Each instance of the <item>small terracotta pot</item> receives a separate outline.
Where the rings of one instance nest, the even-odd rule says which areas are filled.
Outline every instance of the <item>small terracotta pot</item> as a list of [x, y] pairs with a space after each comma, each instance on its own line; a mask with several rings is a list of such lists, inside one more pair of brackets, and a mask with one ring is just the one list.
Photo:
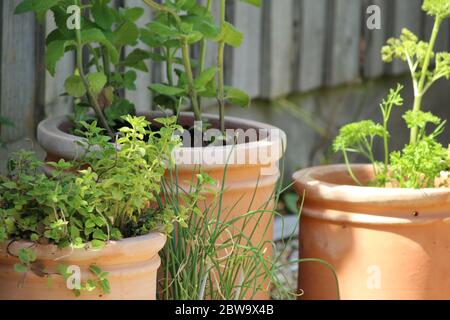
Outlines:
[[[110, 242], [103, 249], [94, 251], [83, 249], [74, 249], [66, 248], [62, 250], [53, 245], [37, 245], [32, 248], [37, 254], [37, 260], [33, 267], [36, 272], [30, 271], [24, 276], [14, 271], [14, 264], [19, 263], [17, 256], [19, 249], [31, 247], [34, 243], [22, 242], [6, 242], [0, 245], [0, 300], [70, 300], [74, 299], [97, 300], [155, 300], [156, 293], [157, 270], [161, 261], [158, 253], [165, 244], [166, 236], [160, 233], [151, 233], [147, 235]], [[105, 295], [99, 290], [88, 292], [82, 291], [80, 297], [76, 298], [72, 290], [68, 289], [67, 283], [62, 276], [56, 273], [57, 266], [61, 264], [68, 267], [73, 266], [80, 268], [82, 283], [89, 279], [96, 279], [88, 269], [93, 263], [109, 274], [107, 278], [111, 286], [111, 292]], [[46, 272], [52, 274], [52, 283], [49, 287], [49, 278], [40, 272], [45, 268]]]
[[[300, 228], [300, 257], [324, 259], [334, 267], [338, 275], [341, 299], [450, 299], [450, 215], [450, 189], [398, 189], [363, 187], [355, 186], [344, 165], [333, 165], [305, 169], [294, 174], [295, 188], [300, 196], [305, 195]], [[303, 299], [337, 299], [337, 293], [335, 281], [330, 269], [316, 262], [307, 262], [299, 265], [299, 289], [304, 291]], [[368, 182], [373, 176], [372, 165], [353, 165], [352, 169], [361, 181]]]
[[[226, 117], [225, 125], [227, 129], [255, 130], [260, 136], [256, 141], [233, 145], [210, 147], [193, 147], [186, 145], [176, 150], [175, 155], [179, 183], [182, 188], [189, 191], [190, 183], [194, 182], [197, 173], [201, 172], [209, 174], [217, 182], [216, 189], [220, 191], [223, 185], [222, 210], [226, 213], [222, 215], [223, 222], [242, 216], [250, 211], [262, 209], [272, 210], [274, 206], [273, 195], [280, 175], [278, 162], [283, 155], [286, 147], [286, 134], [278, 128], [266, 124], [238, 118]], [[37, 138], [40, 144], [47, 153], [47, 160], [56, 161], [61, 158], [68, 159], [74, 159], [82, 154], [82, 149], [74, 142], [83, 140], [67, 133], [70, 127], [70, 123], [65, 116], [43, 120], [39, 125]], [[261, 220], [253, 219], [244, 226], [238, 223], [234, 225], [235, 230], [243, 230], [255, 245], [263, 241], [267, 242], [267, 256], [271, 255], [271, 247], [269, 243], [273, 238], [272, 215], [268, 212], [262, 214]], [[179, 123], [186, 127], [192, 127], [194, 123], [193, 113], [181, 113], [179, 117]], [[214, 128], [219, 127], [219, 118], [214, 115], [204, 115], [203, 117]], [[214, 198], [210, 195], [200, 204], [209, 208], [214, 202]], [[144, 114], [149, 120], [163, 116], [160, 112]], [[269, 299], [269, 291], [257, 293], [256, 299]], [[250, 232], [256, 226], [256, 232]]]

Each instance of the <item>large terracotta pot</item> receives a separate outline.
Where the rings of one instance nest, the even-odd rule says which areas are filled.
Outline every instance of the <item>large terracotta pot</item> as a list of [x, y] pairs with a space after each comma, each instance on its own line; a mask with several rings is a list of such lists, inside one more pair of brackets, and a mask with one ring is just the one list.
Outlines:
[[[75, 299], [98, 300], [154, 300], [156, 296], [157, 269], [160, 265], [160, 258], [158, 253], [165, 244], [166, 236], [160, 233], [152, 233], [148, 235], [110, 242], [101, 250], [93, 251], [82, 249], [59, 249], [53, 245], [43, 245], [33, 246], [33, 250], [38, 254], [35, 268], [37, 272], [28, 272], [25, 278], [20, 274], [14, 271], [14, 264], [19, 263], [17, 255], [20, 248], [28, 248], [34, 244], [23, 242], [6, 242], [0, 245], [0, 300], [66, 300]], [[111, 286], [111, 293], [104, 295], [98, 290], [88, 292], [82, 291], [80, 297], [76, 298], [72, 290], [69, 290], [63, 277], [55, 273], [59, 264], [67, 266], [79, 266], [81, 273], [81, 282], [95, 278], [88, 269], [93, 263], [109, 274], [107, 278]], [[52, 283], [49, 287], [48, 278], [42, 276], [39, 271], [44, 269], [52, 275]]]
[[[363, 187], [355, 186], [344, 165], [333, 165], [305, 169], [294, 174], [295, 187], [299, 195], [305, 194], [304, 208], [301, 214], [300, 237], [300, 257], [323, 259], [335, 267], [339, 281], [341, 299], [450, 299], [450, 189], [396, 189]], [[330, 269], [316, 262], [307, 262], [299, 265], [299, 289], [304, 290], [304, 299], [337, 299], [337, 294], [335, 281]], [[353, 165], [353, 171], [363, 181], [369, 181], [373, 175], [372, 165]]]
[[[187, 190], [198, 172], [208, 173], [217, 183], [217, 191], [221, 190], [223, 185], [222, 202], [222, 220], [226, 221], [242, 216], [250, 211], [265, 208], [270, 211], [274, 207], [273, 195], [280, 175], [278, 163], [284, 152], [286, 145], [286, 137], [284, 132], [277, 128], [263, 123], [242, 119], [226, 117], [226, 129], [255, 129], [259, 134], [259, 140], [235, 145], [210, 147], [191, 147], [190, 143], [175, 151], [178, 179], [181, 187]], [[47, 159], [53, 161], [63, 158], [72, 159], [80, 155], [83, 151], [74, 142], [81, 139], [67, 133], [71, 125], [66, 117], [45, 119], [38, 127], [38, 141], [47, 153]], [[262, 214], [261, 220], [255, 219], [244, 225], [238, 223], [234, 225], [235, 230], [243, 230], [252, 240], [255, 245], [265, 240], [268, 244], [266, 253], [269, 257], [272, 252], [269, 242], [273, 239], [272, 214], [268, 212]], [[191, 113], [180, 113], [179, 122], [185, 127], [192, 127], [194, 121]], [[218, 117], [213, 115], [204, 115], [204, 119], [214, 127], [218, 127], [219, 121]], [[209, 207], [214, 203], [214, 198], [210, 195], [200, 204]], [[268, 290], [255, 295], [257, 299], [265, 299], [270, 296]], [[145, 116], [150, 120], [161, 115], [161, 113], [150, 113]], [[256, 232], [250, 232], [256, 226]]]

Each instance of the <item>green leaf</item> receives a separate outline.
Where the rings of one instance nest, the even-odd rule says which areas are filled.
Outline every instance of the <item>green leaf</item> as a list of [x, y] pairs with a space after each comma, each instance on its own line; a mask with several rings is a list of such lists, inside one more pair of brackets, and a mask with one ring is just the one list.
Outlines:
[[226, 99], [232, 103], [242, 107], [248, 107], [250, 104], [250, 98], [247, 93], [239, 89], [230, 87], [226, 87], [225, 89], [226, 93]]
[[18, 14], [17, 15], [33, 11], [33, 0], [25, 0], [18, 5], [17, 5], [15, 9], [14, 14]]
[[153, 33], [160, 35], [160, 36], [173, 37], [179, 36], [179, 32], [176, 30], [165, 25], [161, 23], [153, 21], [148, 24], [147, 23], [147, 28]]
[[95, 73], [91, 73], [87, 75], [86, 79], [90, 88], [96, 95], [100, 93], [106, 84], [107, 82], [107, 78], [105, 74], [101, 72], [97, 72]]
[[136, 22], [139, 18], [141, 18], [144, 13], [144, 9], [139, 7], [132, 7], [134, 8], [129, 8], [125, 10], [124, 15], [123, 13], [124, 18], [132, 22]]
[[93, 238], [96, 239], [100, 240], [105, 241], [107, 240], [107, 236], [102, 230], [98, 229], [96, 229], [93, 234]]
[[22, 264], [15, 264], [14, 267], [14, 271], [20, 273], [27, 273], [28, 271], [28, 267]]
[[127, 114], [133, 114], [135, 113], [135, 109], [134, 104], [133, 104], [127, 100], [119, 99], [117, 99], [112, 106], [105, 109], [105, 115], [108, 121], [111, 125], [115, 125], [116, 121], [120, 120], [122, 116], [123, 116]]
[[195, 80], [194, 83], [196, 87], [201, 88], [205, 87], [210, 81], [214, 79], [215, 76], [219, 69], [220, 68], [214, 67], [210, 67], [202, 72]]
[[95, 28], [90, 28], [92, 29], [82, 30], [81, 33], [82, 45], [94, 42], [100, 43], [106, 47], [110, 55], [112, 63], [116, 64], [119, 60], [119, 54], [117, 50], [112, 44], [106, 37], [104, 33], [99, 29]]
[[57, 62], [62, 58], [63, 58], [65, 51], [65, 40], [56, 40], [58, 41], [53, 41], [48, 44], [47, 47], [45, 57], [45, 62], [47, 69], [52, 76], [56, 75], [55, 74]]
[[243, 2], [253, 5], [257, 7], [261, 7], [262, 3], [261, 4], [261, 0], [241, 0], [239, 1]]
[[96, 249], [100, 249], [104, 247], [105, 246], [105, 242], [97, 239], [95, 239], [91, 241], [92, 248]]
[[116, 30], [114, 32], [114, 44], [117, 46], [131, 45], [135, 44], [139, 37], [139, 30], [135, 24], [131, 22], [128, 21], [123, 24]]
[[116, 18], [114, 13], [114, 9], [110, 8], [107, 4], [101, 1], [95, 1], [93, 6], [91, 10], [92, 15], [96, 23], [102, 28], [106, 30], [110, 30], [112, 26], [116, 21]]
[[157, 83], [158, 84], [153, 84], [149, 86], [150, 89], [156, 93], [171, 96], [176, 96], [185, 93], [185, 89], [171, 86], [166, 85]]
[[227, 44], [231, 46], [236, 48], [240, 46], [242, 44], [244, 36], [242, 32], [229, 23], [226, 22], [223, 28], [216, 41], [223, 41]]
[[72, 96], [76, 98], [80, 98], [86, 94], [86, 89], [80, 76], [77, 75], [73, 75], [66, 79], [64, 86], [67, 93]]
[[125, 59], [124, 64], [125, 66], [134, 68], [141, 71], [147, 72], [149, 70], [148, 69], [144, 61], [145, 60], [150, 58], [151, 57], [151, 53], [142, 49], [138, 48], [136, 49], [135, 49], [130, 53], [128, 55]]

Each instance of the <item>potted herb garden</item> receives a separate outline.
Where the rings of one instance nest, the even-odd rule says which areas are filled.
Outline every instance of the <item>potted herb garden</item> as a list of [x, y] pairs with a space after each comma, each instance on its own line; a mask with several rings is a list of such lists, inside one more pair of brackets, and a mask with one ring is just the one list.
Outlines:
[[112, 145], [95, 123], [81, 122], [85, 139], [80, 145], [84, 150], [83, 159], [46, 163], [53, 169], [49, 175], [44, 174], [41, 163], [32, 152], [23, 151], [13, 156], [8, 165], [8, 175], [0, 177], [0, 283], [0, 299], [72, 299], [79, 295], [81, 299], [156, 299], [157, 270], [161, 261], [158, 253], [164, 246], [167, 233], [171, 232], [175, 222], [181, 222], [183, 216], [175, 214], [175, 209], [160, 200], [161, 183], [167, 167], [171, 162], [172, 151], [180, 142], [172, 135], [177, 126], [174, 118], [161, 119], [162, 129], [158, 131], [147, 130], [149, 123], [142, 117], [125, 116], [124, 120], [129, 125], [118, 130], [121, 135]]
[[[410, 140], [401, 151], [389, 151], [389, 140], [388, 123], [392, 110], [403, 105], [401, 85], [391, 90], [387, 98], [381, 102], [382, 124], [367, 120], [343, 126], [333, 144], [334, 150], [343, 154], [345, 164], [318, 167], [302, 170], [294, 175], [296, 190], [304, 197], [300, 237], [300, 253], [302, 257], [320, 258], [329, 262], [336, 270], [339, 279], [340, 295], [344, 299], [450, 299], [450, 290], [448, 262], [450, 258], [450, 225], [448, 221], [450, 210], [450, 150], [437, 142], [437, 137], [443, 133], [445, 122], [429, 112], [422, 111], [422, 99], [432, 85], [441, 78], [450, 78], [450, 54], [446, 52], [435, 53], [434, 49], [438, 33], [442, 24], [450, 15], [450, 2], [446, 0], [425, 0], [422, 9], [436, 20], [429, 42], [420, 41], [411, 31], [404, 29], [399, 39], [390, 39], [382, 51], [383, 60], [390, 62], [394, 59], [400, 59], [406, 62], [410, 68], [415, 95], [413, 108], [405, 112], [403, 117], [410, 131]], [[330, 271], [315, 265], [302, 264], [299, 273], [299, 288], [303, 290], [306, 298], [319, 299], [336, 299], [337, 295], [334, 279]], [[355, 153], [367, 157], [371, 164], [354, 165], [349, 163], [348, 153]], [[378, 138], [384, 147], [384, 157], [380, 162], [375, 158], [373, 148]]]
[[[183, 132], [182, 145], [174, 150], [177, 187], [186, 192], [197, 182], [199, 173], [206, 174], [215, 181], [214, 192], [208, 193], [200, 205], [204, 209], [217, 202], [216, 195], [220, 193], [220, 204], [215, 211], [227, 211], [227, 215], [218, 215], [222, 221], [233, 221], [250, 212], [261, 217], [246, 220], [246, 225], [240, 227], [254, 243], [266, 242], [267, 257], [271, 252], [272, 222], [273, 215], [266, 213], [273, 208], [277, 183], [280, 176], [278, 162], [284, 152], [286, 140], [283, 131], [269, 125], [248, 120], [225, 117], [225, 108], [228, 103], [248, 107], [251, 101], [248, 95], [240, 90], [224, 85], [224, 51], [226, 46], [238, 47], [243, 40], [243, 34], [225, 19], [225, 0], [220, 0], [220, 20], [215, 22], [212, 13], [212, 1], [163, 1], [143, 0], [143, 5], [149, 6], [154, 11], [154, 18], [143, 28], [138, 28], [136, 22], [144, 13], [141, 7], [115, 9], [109, 1], [95, 0], [83, 5], [80, 0], [68, 1], [51, 1], [39, 6], [30, 1], [24, 0], [16, 9], [17, 13], [34, 11], [41, 20], [49, 11], [53, 14], [57, 28], [46, 37], [46, 65], [49, 72], [54, 74], [59, 60], [70, 50], [76, 53], [76, 70], [65, 82], [66, 93], [75, 99], [74, 115], [48, 118], [38, 125], [37, 139], [46, 153], [46, 160], [56, 162], [62, 159], [70, 161], [84, 158], [85, 150], [79, 144], [84, 142], [85, 128], [79, 124], [83, 121], [88, 123], [97, 122], [114, 144], [119, 128], [128, 125], [123, 120], [123, 115], [135, 113], [133, 103], [123, 97], [123, 91], [135, 89], [136, 72], [149, 72], [145, 62], [152, 61], [163, 63], [165, 67], [165, 82], [148, 84], [153, 94], [153, 108], [142, 114], [152, 125], [152, 130], [158, 130], [162, 125], [153, 119], [174, 115], [180, 128], [177, 133]], [[81, 9], [80, 28], [71, 28], [67, 25], [68, 7], [75, 4]], [[210, 41], [218, 47], [217, 64], [211, 67], [206, 66], [207, 47]], [[206, 99], [216, 99], [219, 112], [218, 116], [201, 113]], [[199, 47], [198, 59], [193, 58], [193, 47]], [[135, 47], [139, 42], [148, 45], [148, 50]], [[125, 47], [134, 49], [123, 55]], [[259, 5], [260, 1], [247, 1], [251, 4]], [[261, 297], [268, 297], [267, 291]]]

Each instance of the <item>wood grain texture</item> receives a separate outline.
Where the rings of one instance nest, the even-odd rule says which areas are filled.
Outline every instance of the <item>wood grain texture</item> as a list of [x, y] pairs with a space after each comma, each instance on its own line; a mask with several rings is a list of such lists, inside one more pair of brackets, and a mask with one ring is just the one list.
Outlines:
[[32, 136], [34, 127], [34, 109], [36, 97], [36, 45], [36, 25], [35, 20], [32, 14], [20, 15], [21, 16], [14, 15], [14, 9], [22, 1], [18, 0], [9, 0], [0, 2], [0, 29], [1, 55], [0, 66], [1, 70], [0, 75], [0, 115], [7, 118], [14, 123], [14, 127], [1, 127], [1, 134], [2, 140], [8, 142], [16, 141], [25, 136]]
[[364, 46], [365, 52], [363, 64], [363, 73], [366, 78], [374, 78], [382, 76], [386, 68], [386, 64], [382, 61], [381, 54], [381, 48], [385, 45], [388, 35], [388, 24], [389, 26], [388, 18], [389, 2], [393, 0], [366, 0], [363, 9], [364, 19], [363, 23], [366, 24], [370, 14], [366, 11], [370, 6], [375, 5], [379, 7], [381, 11], [381, 29], [375, 29], [371, 30], [366, 26], [364, 26]]
[[[64, 84], [65, 80], [71, 75], [73, 74], [75, 67], [75, 54], [73, 51], [67, 52], [57, 65], [54, 78], [48, 71], [45, 71], [45, 116], [55, 116], [69, 114], [73, 111], [73, 98], [67, 95], [61, 96], [65, 91]], [[45, 33], [48, 34], [56, 28], [54, 21], [53, 14], [49, 13], [47, 17], [45, 28]]]
[[325, 69], [324, 69], [327, 29], [325, 21], [327, 17], [327, 0], [304, 0], [297, 1], [295, 10], [298, 11], [296, 33], [298, 36], [298, 50], [297, 54], [298, 64], [298, 72], [294, 81], [294, 89], [301, 92], [305, 92], [319, 87], [323, 85]]
[[244, 41], [240, 48], [234, 49], [233, 47], [231, 53], [232, 58], [230, 62], [231, 65], [229, 71], [231, 78], [231, 85], [244, 90], [252, 97], [256, 97], [260, 96], [260, 92], [261, 62], [262, 20], [262, 9], [239, 1], [234, 1], [233, 15], [232, 19], [234, 24], [244, 35]]
[[[125, 90], [125, 97], [134, 103], [137, 112], [142, 112], [151, 110], [152, 100], [152, 93], [148, 88], [152, 81], [153, 65], [150, 61], [146, 61], [147, 69], [148, 67], [149, 72], [144, 72], [135, 70], [137, 74], [136, 85], [136, 90]], [[145, 11], [144, 15], [137, 21], [137, 25], [141, 28], [151, 21], [153, 15], [152, 11], [149, 7], [144, 4], [142, 0], [125, 0], [124, 7], [143, 7]], [[149, 50], [148, 46], [144, 44], [140, 44], [136, 47], [145, 50]], [[127, 54], [136, 48], [128, 48], [128, 46], [125, 50]]]
[[294, 13], [294, 0], [277, 0], [276, 3], [271, 0], [263, 0], [263, 36], [261, 78], [261, 95], [265, 98], [273, 98], [287, 94], [293, 91], [292, 85], [295, 72], [293, 70], [295, 49], [296, 45], [293, 40], [294, 38], [294, 25], [293, 21]]
[[329, 17], [329, 26], [327, 52], [327, 65], [326, 63], [327, 72], [326, 81], [329, 86], [334, 86], [354, 81], [359, 77], [360, 59], [360, 50], [361, 30], [360, 26], [361, 20], [361, 12], [362, 4], [360, 0], [341, 0], [330, 2], [330, 8], [328, 9]]

